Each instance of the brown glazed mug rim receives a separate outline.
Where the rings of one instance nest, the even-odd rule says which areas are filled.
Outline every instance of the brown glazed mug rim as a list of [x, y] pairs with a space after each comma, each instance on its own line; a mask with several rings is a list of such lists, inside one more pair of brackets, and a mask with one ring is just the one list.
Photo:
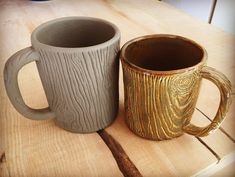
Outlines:
[[[201, 45], [194, 41], [185, 37], [177, 35], [169, 34], [155, 34], [151, 35], [147, 35], [135, 38], [125, 43], [121, 49], [120, 58], [122, 62], [126, 64], [133, 69], [140, 72], [148, 74], [157, 74], [155, 75], [162, 74], [168, 75], [171, 74], [175, 74], [196, 70], [206, 64], [207, 58], [207, 53], [204, 47], [201, 46]], [[159, 37], [172, 38], [176, 38], [190, 43], [196, 46], [203, 52], [203, 57], [202, 55], [201, 61], [196, 64], [192, 66], [174, 70], [161, 71], [159, 70], [152, 70], [141, 67], [136, 65], [128, 60], [126, 56], [126, 49], [132, 44], [143, 40], [157, 38], [161, 38]]]
[[[33, 47], [38, 47], [46, 49], [58, 51], [63, 52], [71, 52], [84, 51], [88, 51], [94, 49], [100, 48], [104, 48], [110, 45], [115, 43], [116, 41], [120, 40], [121, 35], [120, 31], [116, 25], [106, 20], [99, 18], [92, 17], [86, 16], [70, 16], [68, 17], [62, 17], [51, 20], [43, 23], [34, 29], [31, 35], [31, 42]], [[56, 46], [44, 43], [39, 41], [37, 35], [40, 31], [46, 27], [54, 24], [58, 22], [70, 21], [71, 20], [85, 20], [97, 22], [100, 22], [109, 26], [114, 29], [114, 34], [111, 38], [106, 41], [97, 44], [84, 47], [64, 47]]]

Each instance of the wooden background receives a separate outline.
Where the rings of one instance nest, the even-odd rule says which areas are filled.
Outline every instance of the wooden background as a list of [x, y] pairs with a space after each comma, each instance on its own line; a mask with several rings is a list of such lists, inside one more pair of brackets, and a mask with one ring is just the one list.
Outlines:
[[[42, 121], [33, 121], [25, 118], [18, 113], [9, 102], [4, 88], [2, 75], [5, 61], [15, 52], [30, 45], [30, 35], [34, 28], [44, 22], [58, 17], [71, 16], [91, 16], [105, 19], [114, 23], [120, 28], [122, 37], [121, 45], [132, 38], [144, 35], [158, 33], [167, 33], [181, 35], [192, 39], [204, 46], [208, 52], [208, 65], [221, 71], [231, 80], [233, 87], [233, 95], [235, 90], [235, 49], [235, 37], [197, 19], [185, 14], [165, 3], [155, 0], [118, 0], [114, 1], [104, 0], [54, 0], [46, 2], [33, 2], [26, 0], [19, 1], [15, 0], [1, 0], [0, 5], [0, 132], [0, 176], [18, 176], [22, 177], [35, 176], [61, 177], [76, 176], [134, 176], [170, 176], [174, 177], [179, 176], [207, 175], [207, 176], [219, 174], [221, 169], [229, 169], [235, 159], [235, 108], [233, 103], [226, 119], [219, 130], [205, 138], [197, 138], [186, 134], [173, 140], [157, 142], [143, 139], [133, 134], [124, 124], [123, 113], [123, 92], [122, 73], [120, 73], [120, 108], [119, 115], [114, 123], [103, 132], [88, 134], [74, 134], [63, 130], [55, 126], [54, 120]], [[20, 89], [27, 104], [35, 108], [39, 108], [47, 106], [46, 100], [34, 62], [26, 66], [20, 71], [19, 78]], [[216, 87], [208, 81], [203, 81], [199, 100], [193, 118], [194, 123], [202, 126], [209, 123], [215, 114], [219, 103], [219, 93]], [[229, 175], [235, 172], [230, 170]]]

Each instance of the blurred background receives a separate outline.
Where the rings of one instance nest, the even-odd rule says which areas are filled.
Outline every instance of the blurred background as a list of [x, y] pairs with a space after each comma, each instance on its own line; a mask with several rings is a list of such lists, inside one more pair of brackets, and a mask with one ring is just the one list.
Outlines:
[[235, 6], [235, 0], [161, 0], [164, 2], [168, 3], [185, 12], [195, 17], [211, 24], [222, 29], [227, 32], [231, 33], [235, 35]]

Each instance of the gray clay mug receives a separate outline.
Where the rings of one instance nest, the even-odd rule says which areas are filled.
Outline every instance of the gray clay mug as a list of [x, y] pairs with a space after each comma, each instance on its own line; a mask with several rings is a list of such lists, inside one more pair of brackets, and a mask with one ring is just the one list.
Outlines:
[[[34, 30], [31, 36], [31, 40], [32, 46], [19, 51], [9, 58], [4, 69], [4, 78], [6, 90], [9, 98], [15, 109], [25, 117], [36, 120], [40, 120], [54, 118], [57, 125], [69, 131], [83, 133], [96, 131], [104, 128], [111, 124], [117, 115], [118, 109], [118, 90], [119, 62], [118, 55], [120, 48], [120, 32], [115, 25], [107, 21], [100, 19], [88, 17], [64, 17], [47, 22], [41, 25]], [[25, 65], [35, 60], [49, 106], [50, 107], [41, 109], [33, 109], [26, 105], [21, 95], [17, 81], [17, 76], [20, 69]]]

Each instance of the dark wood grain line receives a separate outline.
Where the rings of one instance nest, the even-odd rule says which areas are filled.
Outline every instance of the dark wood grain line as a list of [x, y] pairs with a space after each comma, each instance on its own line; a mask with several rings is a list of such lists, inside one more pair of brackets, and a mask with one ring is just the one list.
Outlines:
[[[4, 168], [6, 169], [7, 176], [10, 177], [11, 177], [11, 175], [9, 167], [6, 163], [7, 159], [6, 161], [6, 156], [4, 151], [0, 156], [0, 177], [2, 174], [1, 175], [2, 170], [1, 172], [2, 168]], [[1, 164], [4, 164], [4, 163], [6, 164], [2, 166], [4, 167], [1, 167]]]
[[[235, 139], [230, 135], [229, 135], [220, 125], [219, 130], [226, 135], [229, 139], [235, 143]], [[212, 119], [205, 114], [205, 113], [200, 110], [201, 109], [196, 108], [197, 112], [198, 111], [203, 115], [211, 122], [212, 122]]]
[[0, 163], [2, 163], [6, 162], [5, 152], [3, 152], [0, 157]]
[[201, 138], [197, 137], [196, 137], [200, 143], [204, 145], [216, 158], [218, 160], [217, 163], [218, 164], [220, 162], [221, 158], [209, 145], [206, 145], [208, 144], [204, 142]]
[[126, 177], [142, 177], [142, 175], [134, 164], [130, 159], [120, 144], [109, 134], [104, 130], [101, 130], [97, 132], [109, 148], [113, 155], [117, 163], [120, 170], [123, 174]]

